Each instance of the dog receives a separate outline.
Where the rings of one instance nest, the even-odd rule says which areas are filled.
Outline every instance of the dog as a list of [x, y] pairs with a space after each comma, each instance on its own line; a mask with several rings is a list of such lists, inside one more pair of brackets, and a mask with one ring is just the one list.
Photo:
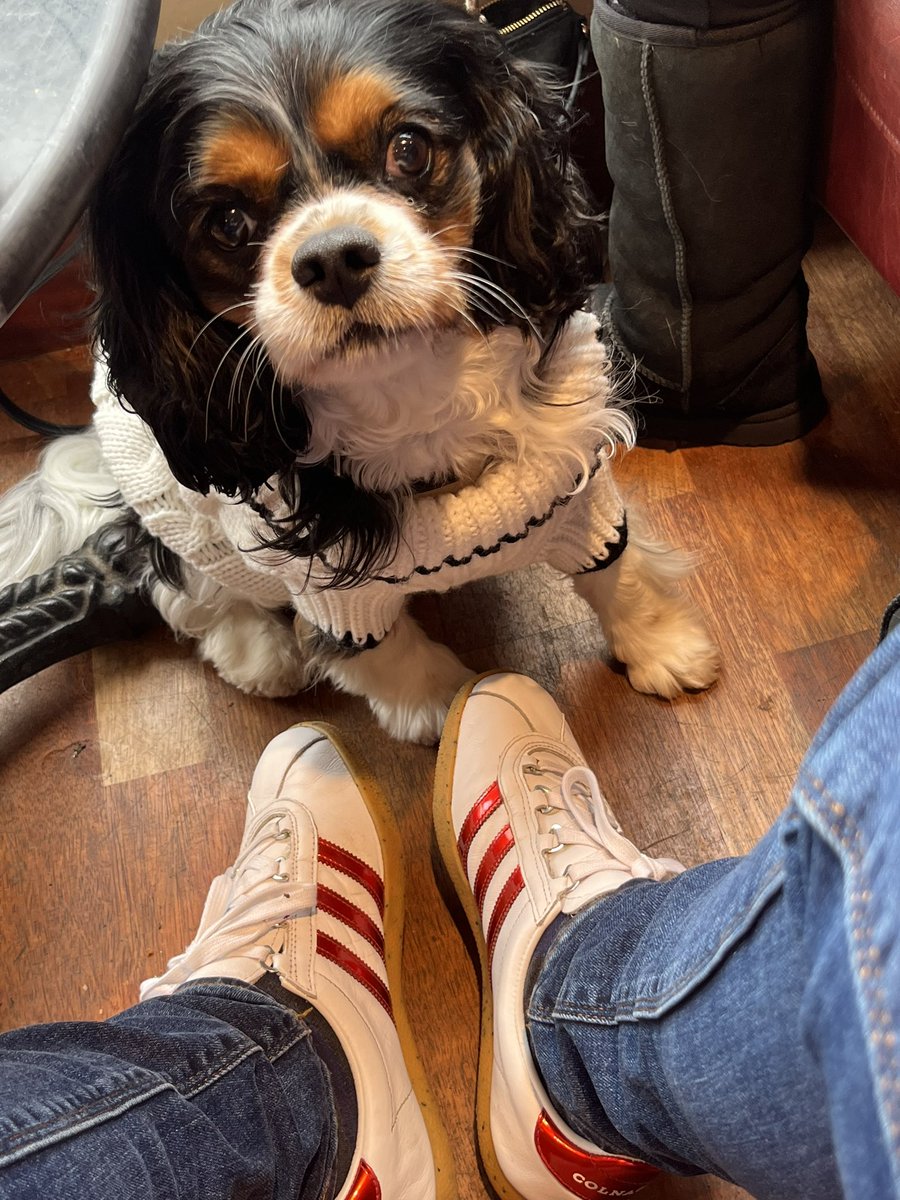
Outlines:
[[159, 547], [145, 587], [175, 633], [197, 639], [201, 656], [239, 689], [268, 696], [292, 694], [318, 676], [367, 699], [382, 726], [398, 739], [435, 741], [452, 695], [471, 673], [450, 650], [431, 641], [406, 612], [406, 597], [543, 560], [569, 577], [599, 618], [611, 652], [625, 664], [633, 687], [666, 697], [713, 683], [720, 657], [696, 610], [677, 588], [689, 559], [648, 536], [633, 508], [627, 514], [611, 474], [616, 450], [634, 443], [633, 423], [614, 399], [609, 362], [586, 303], [601, 270], [601, 226], [567, 146], [569, 123], [559, 89], [537, 68], [511, 58], [491, 26], [437, 0], [238, 0], [186, 39], [159, 50], [128, 130], [93, 199], [86, 223], [97, 289], [95, 415], [89, 430], [52, 443], [37, 473], [5, 497], [0, 514], [0, 561], [4, 582], [39, 569], [109, 521], [140, 522]]

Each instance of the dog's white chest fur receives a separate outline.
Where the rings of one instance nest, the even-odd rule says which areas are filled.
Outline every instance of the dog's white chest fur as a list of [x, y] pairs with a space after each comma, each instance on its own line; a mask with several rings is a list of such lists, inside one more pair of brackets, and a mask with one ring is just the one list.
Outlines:
[[[548, 452], [547, 438], [567, 445], [585, 418], [595, 420], [605, 398], [606, 362], [600, 346], [596, 346], [590, 384], [581, 371], [567, 382], [584, 406], [593, 385], [600, 403], [591, 404], [592, 414], [567, 412], [569, 429], [560, 430], [548, 405], [568, 403], [559, 382], [549, 389], [533, 374], [539, 348], [514, 328], [499, 328], [484, 338], [455, 332], [439, 337], [408, 337], [389, 355], [380, 357], [370, 373], [356, 370], [346, 386], [338, 377], [326, 388], [307, 390], [306, 402], [313, 426], [309, 460], [315, 462], [336, 454], [343, 470], [364, 487], [386, 492], [422, 481], [449, 478], [472, 483], [488, 461], [505, 461]], [[580, 314], [571, 333], [589, 331]]]

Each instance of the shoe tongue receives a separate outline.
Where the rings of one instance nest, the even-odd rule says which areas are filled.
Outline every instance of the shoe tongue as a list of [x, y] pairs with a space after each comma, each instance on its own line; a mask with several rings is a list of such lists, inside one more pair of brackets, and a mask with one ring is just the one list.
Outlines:
[[261, 926], [254, 937], [248, 930], [245, 954], [224, 954], [200, 966], [186, 978], [191, 981], [206, 978], [234, 978], [246, 983], [254, 983], [264, 975], [282, 949], [285, 940], [283, 929]]

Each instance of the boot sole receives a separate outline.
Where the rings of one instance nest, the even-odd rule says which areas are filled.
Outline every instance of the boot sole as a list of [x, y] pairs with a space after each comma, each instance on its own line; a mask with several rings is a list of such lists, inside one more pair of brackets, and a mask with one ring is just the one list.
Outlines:
[[404, 1001], [402, 982], [402, 958], [405, 906], [405, 865], [400, 832], [390, 807], [379, 785], [368, 770], [360, 765], [346, 747], [339, 732], [331, 724], [320, 722], [303, 722], [301, 726], [316, 730], [328, 738], [345, 764], [363, 797], [378, 834], [384, 859], [384, 884], [385, 906], [384, 916], [385, 960], [393, 1014], [406, 1066], [425, 1124], [433, 1156], [437, 1200], [455, 1200], [458, 1195], [452, 1149], [420, 1057]]
[[742, 418], [710, 417], [696, 414], [676, 415], [652, 404], [636, 404], [633, 410], [639, 419], [638, 445], [648, 448], [673, 449], [720, 445], [751, 447], [773, 446], [796, 440], [812, 430], [827, 412], [824, 398], [818, 397], [804, 404], [793, 404], [755, 416]]

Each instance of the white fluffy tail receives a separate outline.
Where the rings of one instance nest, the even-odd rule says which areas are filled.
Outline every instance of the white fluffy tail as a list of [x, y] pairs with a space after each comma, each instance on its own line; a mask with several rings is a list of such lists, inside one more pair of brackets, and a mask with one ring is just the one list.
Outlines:
[[63, 555], [77, 550], [91, 533], [117, 516], [123, 507], [116, 485], [105, 465], [98, 438], [92, 428], [81, 433], [64, 436], [51, 443], [42, 454], [37, 470], [0, 498], [0, 587], [42, 572]]

